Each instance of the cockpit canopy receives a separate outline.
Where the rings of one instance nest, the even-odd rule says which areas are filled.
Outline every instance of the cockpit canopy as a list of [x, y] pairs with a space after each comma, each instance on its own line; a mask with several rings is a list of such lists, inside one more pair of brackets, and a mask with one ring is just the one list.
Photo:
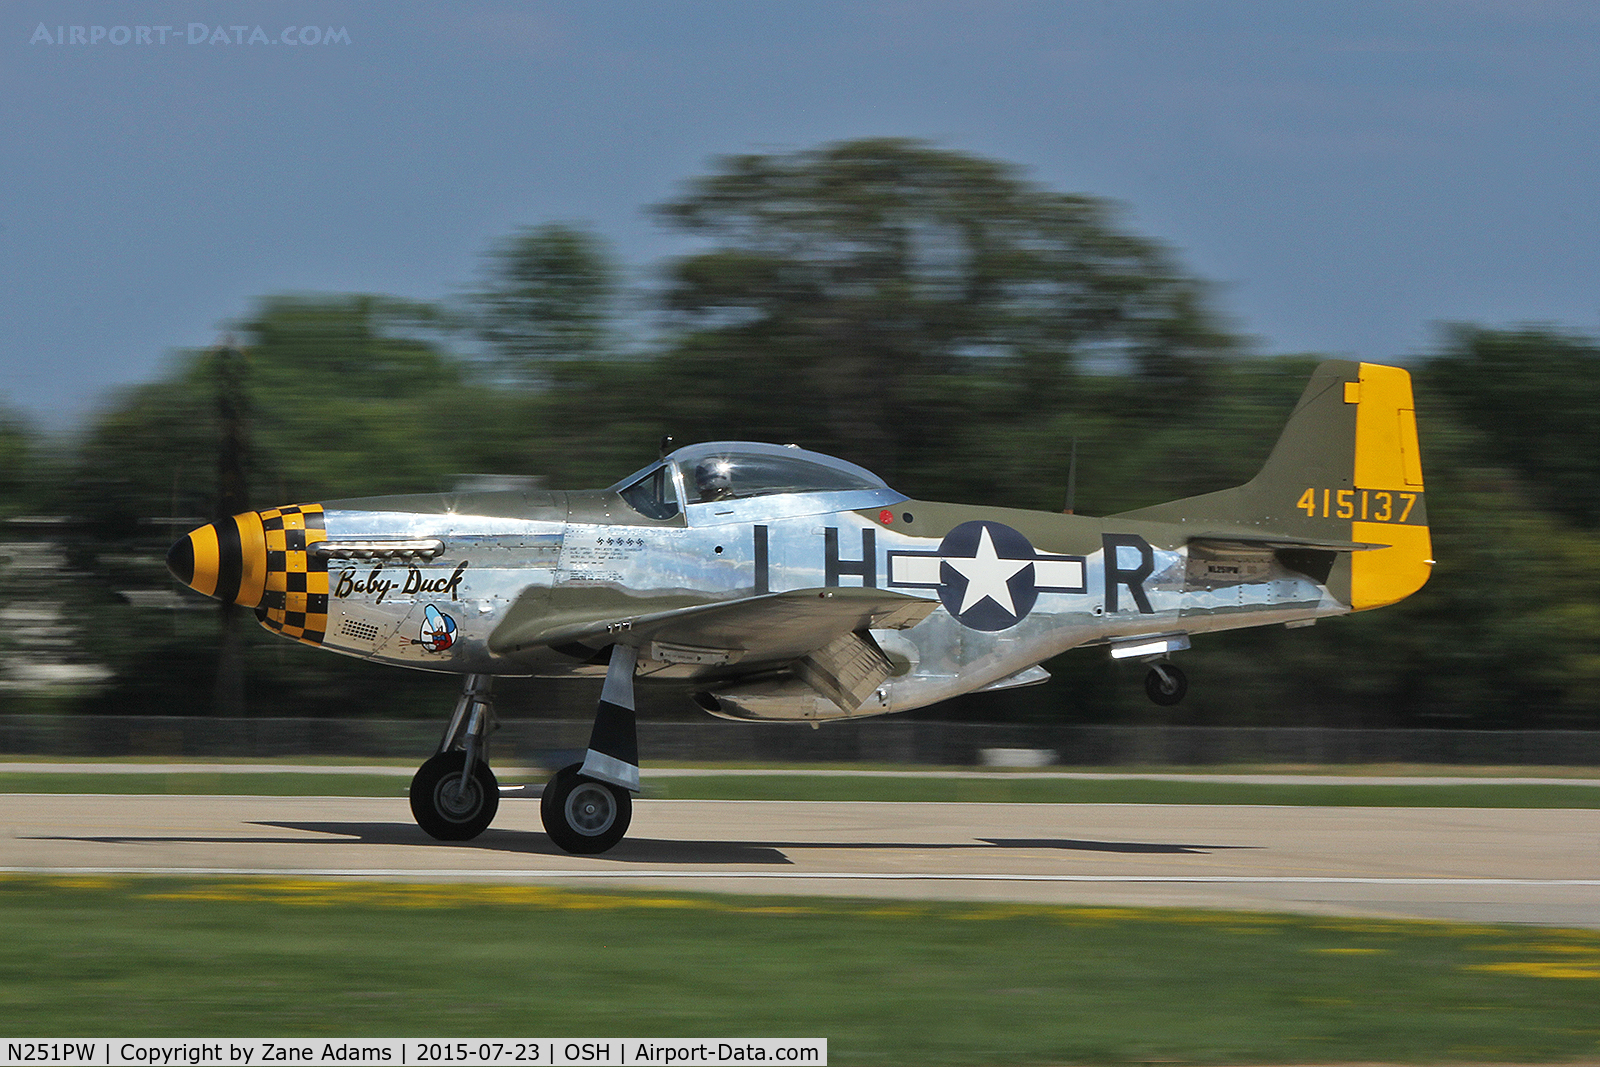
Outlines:
[[[732, 508], [731, 502], [815, 494], [844, 495], [828, 502], [829, 508], [854, 508], [903, 499], [870, 471], [846, 461], [800, 448], [749, 442], [713, 442], [686, 446], [612, 487], [635, 510], [653, 519], [673, 519], [682, 508], [705, 504], [731, 504], [712, 511], [723, 516], [749, 511], [744, 507]], [[792, 506], [772, 509], [793, 514]]]

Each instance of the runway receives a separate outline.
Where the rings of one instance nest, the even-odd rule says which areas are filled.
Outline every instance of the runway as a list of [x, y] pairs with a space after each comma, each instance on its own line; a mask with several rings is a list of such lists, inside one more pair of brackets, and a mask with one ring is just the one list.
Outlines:
[[522, 882], [637, 889], [1148, 906], [1187, 906], [1600, 928], [1600, 811], [1588, 809], [1338, 808], [1252, 806], [894, 803], [644, 800], [637, 802], [629, 839], [602, 857], [575, 857], [556, 850], [541, 830], [537, 803], [507, 799], [493, 827], [473, 843], [443, 844], [428, 838], [414, 825], [405, 798], [0, 794], [0, 872], [55, 874], [116, 873], [211, 876], [257, 875]]

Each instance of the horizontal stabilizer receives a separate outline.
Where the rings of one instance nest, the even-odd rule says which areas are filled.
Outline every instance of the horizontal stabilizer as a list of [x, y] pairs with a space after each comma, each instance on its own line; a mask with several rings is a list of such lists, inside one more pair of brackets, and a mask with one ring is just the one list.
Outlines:
[[1332, 552], [1364, 552], [1385, 549], [1392, 546], [1384, 543], [1345, 541], [1330, 539], [1307, 538], [1265, 534], [1219, 532], [1189, 536], [1188, 544], [1217, 548], [1308, 550]]

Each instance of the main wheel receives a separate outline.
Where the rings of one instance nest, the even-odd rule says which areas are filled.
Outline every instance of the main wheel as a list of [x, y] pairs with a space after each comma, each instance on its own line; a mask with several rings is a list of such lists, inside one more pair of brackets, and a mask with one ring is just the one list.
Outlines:
[[1157, 705], [1166, 706], [1175, 705], [1181, 701], [1187, 692], [1188, 684], [1185, 673], [1174, 664], [1164, 663], [1150, 669], [1145, 678], [1145, 686], [1148, 698]]
[[631, 821], [631, 796], [627, 790], [580, 774], [581, 764], [573, 764], [557, 772], [544, 789], [541, 799], [541, 818], [549, 837], [560, 848], [573, 854], [598, 854], [606, 851], [623, 839]]
[[463, 782], [465, 751], [454, 750], [437, 754], [424, 763], [413, 778], [410, 788], [410, 803], [415, 820], [422, 829], [436, 839], [457, 841], [472, 839], [482, 833], [492, 821], [498, 809], [499, 789], [496, 777], [481, 759], [475, 762], [472, 775]]

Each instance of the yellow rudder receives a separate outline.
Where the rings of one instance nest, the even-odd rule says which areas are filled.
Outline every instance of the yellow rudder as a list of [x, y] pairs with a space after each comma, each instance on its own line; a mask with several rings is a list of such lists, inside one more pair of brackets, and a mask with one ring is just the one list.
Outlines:
[[1420, 589], [1430, 577], [1433, 564], [1410, 374], [1401, 368], [1361, 363], [1359, 383], [1346, 383], [1344, 401], [1357, 404], [1354, 478], [1361, 509], [1352, 525], [1352, 540], [1389, 546], [1385, 548], [1354, 553], [1351, 562], [1351, 606], [1356, 612], [1395, 603]]

